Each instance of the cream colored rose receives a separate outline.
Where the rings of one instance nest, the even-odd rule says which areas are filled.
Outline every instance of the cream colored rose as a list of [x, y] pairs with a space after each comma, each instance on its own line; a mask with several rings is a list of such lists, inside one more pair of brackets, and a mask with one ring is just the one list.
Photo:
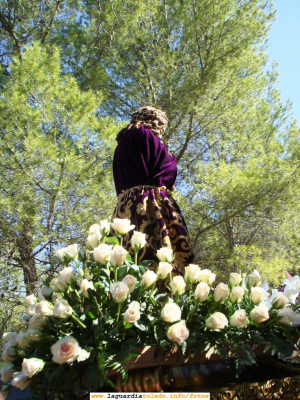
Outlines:
[[171, 248], [165, 247], [160, 248], [162, 249], [157, 250], [157, 252], [156, 254], [158, 259], [162, 262], [166, 262], [170, 263], [172, 262], [174, 257], [173, 256], [173, 251]]
[[101, 232], [98, 232], [88, 236], [86, 242], [86, 244], [89, 248], [94, 249], [98, 246], [101, 240], [102, 236], [100, 233]]
[[242, 301], [244, 294], [245, 293], [243, 288], [240, 286], [234, 286], [230, 294], [230, 299], [232, 303], [240, 303]]
[[30, 345], [30, 341], [27, 337], [26, 332], [21, 332], [20, 334], [19, 332], [17, 339], [17, 343], [18, 347], [29, 347]]
[[53, 313], [53, 305], [47, 301], [45, 300], [43, 300], [39, 302], [36, 307], [36, 313], [40, 314], [40, 318], [41, 317], [48, 315], [52, 315]]
[[107, 236], [110, 232], [110, 222], [107, 220], [100, 220], [100, 224], [99, 222], [100, 228], [100, 232], [102, 236]]
[[27, 313], [30, 317], [35, 314], [36, 306], [36, 304], [30, 304], [32, 305], [27, 305], [26, 310]]
[[199, 276], [199, 280], [200, 282], [204, 282], [211, 286], [215, 280], [216, 276], [217, 275], [213, 273], [209, 270], [207, 269], [203, 269], [205, 270], [201, 270]]
[[76, 260], [78, 256], [78, 253], [79, 249], [78, 244], [74, 244], [57, 250], [56, 253], [61, 261], [64, 262], [69, 262], [73, 260]]
[[72, 307], [69, 304], [67, 300], [62, 299], [62, 300], [57, 301], [54, 305], [53, 311], [53, 315], [58, 318], [68, 318], [71, 314], [72, 316], [73, 311]]
[[226, 301], [229, 295], [229, 288], [227, 284], [221, 283], [219, 284], [218, 284], [214, 292], [214, 300], [217, 302], [222, 302]]
[[135, 252], [137, 252], [146, 245], [146, 234], [136, 231], [134, 231], [133, 235], [130, 241], [133, 248]]
[[250, 317], [254, 322], [261, 323], [269, 319], [268, 307], [266, 305], [262, 304], [259, 305], [254, 307], [254, 308], [250, 313]]
[[20, 324], [25, 325], [27, 325], [31, 317], [31, 316], [25, 313], [22, 313], [21, 317], [20, 315]]
[[129, 289], [127, 285], [123, 282], [115, 282], [110, 285], [110, 292], [113, 298], [117, 303], [121, 303], [125, 301], [129, 293]]
[[81, 352], [81, 349], [78, 342], [75, 338], [71, 336], [68, 336], [61, 339], [51, 346], [51, 350], [53, 357], [52, 356], [52, 361], [58, 364], [69, 363], [74, 362], [79, 356]]
[[17, 349], [16, 351], [15, 347], [11, 347], [9, 343], [7, 342], [3, 344], [2, 349], [2, 357], [3, 361], [8, 361], [10, 362], [15, 360], [17, 356]]
[[185, 266], [184, 277], [185, 281], [189, 284], [193, 284], [199, 280], [200, 273], [201, 271], [198, 265], [192, 264], [191, 264], [186, 267]]
[[251, 301], [255, 304], [259, 304], [265, 298], [264, 294], [265, 292], [263, 288], [259, 287], [252, 287], [251, 289], [250, 296], [249, 296]]
[[0, 373], [0, 380], [5, 383], [12, 379], [13, 374], [15, 371], [15, 367], [13, 363], [7, 362], [5, 362], [1, 364]]
[[142, 279], [140, 283], [140, 286], [145, 286], [143, 287], [148, 288], [150, 286], [157, 280], [157, 276], [154, 271], [147, 270], [145, 274], [142, 277]]
[[[54, 290], [52, 291], [58, 292], [61, 290], [57, 287], [58, 277], [54, 277], [50, 282], [50, 287]], [[68, 287], [66, 286], [68, 285], [64, 284], [65, 287]]]
[[70, 285], [75, 281], [75, 277], [74, 276], [72, 267], [65, 267], [64, 269], [59, 272], [58, 278], [58, 282], [64, 282], [69, 285]]
[[2, 337], [3, 342], [6, 342], [10, 344], [10, 346], [16, 346], [17, 342], [18, 333], [12, 332], [7, 332], [3, 334]]
[[214, 312], [205, 322], [207, 327], [213, 330], [219, 330], [224, 329], [227, 325], [228, 327], [228, 321], [226, 317], [223, 313], [219, 312]]
[[53, 292], [53, 289], [51, 287], [43, 286], [39, 291], [38, 295], [38, 299], [41, 300], [45, 300], [51, 296]]
[[22, 372], [20, 371], [21, 372], [16, 372], [13, 374], [13, 378], [11, 382], [11, 385], [21, 390], [23, 390], [29, 385], [30, 381], [30, 380], [28, 377], [24, 376]]
[[117, 234], [123, 235], [135, 228], [135, 225], [131, 225], [131, 223], [129, 219], [123, 219], [115, 218], [111, 224], [111, 227], [115, 230]]
[[105, 264], [108, 262], [111, 255], [113, 251], [112, 249], [113, 247], [112, 245], [104, 244], [100, 244], [99, 246], [94, 249], [93, 254], [95, 260], [103, 264]]
[[174, 294], [179, 293], [177, 294], [182, 295], [185, 291], [186, 287], [186, 283], [184, 280], [182, 276], [175, 276], [170, 284], [172, 293]]
[[167, 303], [163, 308], [161, 312], [161, 317], [165, 322], [169, 322], [172, 323], [180, 320], [181, 318], [181, 310], [179, 306], [177, 304], [173, 303]]
[[92, 224], [89, 229], [88, 231], [88, 235], [92, 235], [95, 234], [100, 233], [101, 229], [100, 225], [98, 224]]
[[247, 327], [249, 320], [247, 316], [246, 311], [242, 309], [240, 309], [236, 311], [235, 312], [231, 317], [230, 320], [230, 325], [234, 327]]
[[229, 281], [232, 287], [239, 285], [242, 281], [242, 276], [240, 274], [236, 273], [230, 273], [230, 277]]
[[30, 378], [31, 377], [39, 372], [43, 369], [44, 365], [45, 364], [43, 360], [38, 358], [32, 358], [28, 359], [24, 358], [22, 364], [22, 371], [23, 375]]
[[80, 289], [84, 297], [89, 298], [88, 288], [94, 290], [94, 286], [92, 281], [88, 281], [87, 279], [83, 279], [80, 284]]
[[289, 303], [289, 299], [282, 293], [278, 293], [278, 294], [274, 299], [272, 302], [272, 306], [277, 309], [279, 309], [285, 306]]
[[126, 257], [128, 253], [122, 246], [115, 246], [110, 257], [110, 262], [113, 267], [118, 267], [122, 266], [125, 262], [126, 261]]
[[195, 297], [200, 303], [205, 301], [207, 298], [209, 294], [210, 290], [210, 288], [208, 284], [204, 282], [200, 282], [197, 286], [195, 290]]
[[45, 318], [41, 318], [43, 317], [38, 313], [34, 315], [30, 319], [28, 327], [29, 330], [34, 329], [43, 330], [47, 324], [47, 322]]
[[184, 320], [181, 321], [173, 325], [168, 329], [167, 334], [168, 339], [180, 345], [189, 337], [189, 331], [186, 326], [186, 324]]
[[31, 341], [40, 341], [42, 338], [43, 334], [40, 330], [36, 329], [30, 329], [25, 332], [25, 338]]
[[23, 303], [25, 306], [32, 305], [36, 304], [37, 300], [36, 296], [32, 294], [24, 298]]
[[171, 264], [166, 262], [159, 262], [158, 268], [156, 274], [157, 274], [159, 278], [164, 279], [171, 273], [173, 268]]
[[295, 318], [295, 314], [293, 310], [290, 308], [286, 308], [278, 312], [278, 317], [280, 317], [278, 321], [278, 322], [282, 324], [291, 325]]
[[125, 321], [129, 323], [133, 323], [139, 320], [140, 318], [140, 304], [136, 301], [132, 301], [129, 305], [124, 315], [124, 317]]
[[247, 287], [251, 288], [251, 287], [259, 285], [261, 283], [259, 275], [254, 273], [252, 273], [248, 275], [246, 279], [246, 283]]
[[127, 285], [129, 289], [129, 293], [133, 293], [132, 292], [134, 289], [137, 282], [137, 279], [132, 275], [127, 275], [123, 278], [122, 282], [126, 284]]

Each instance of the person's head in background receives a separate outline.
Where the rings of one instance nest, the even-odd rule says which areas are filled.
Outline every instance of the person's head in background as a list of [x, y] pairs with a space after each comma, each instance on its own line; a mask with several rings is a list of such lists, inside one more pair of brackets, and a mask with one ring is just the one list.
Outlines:
[[132, 127], [139, 128], [142, 124], [146, 128], [150, 130], [157, 136], [160, 138], [164, 132], [168, 124], [168, 119], [166, 113], [160, 109], [150, 106], [146, 106], [138, 109], [131, 115], [131, 119], [129, 124], [119, 132], [116, 138], [116, 141], [119, 142], [121, 138], [126, 131]]

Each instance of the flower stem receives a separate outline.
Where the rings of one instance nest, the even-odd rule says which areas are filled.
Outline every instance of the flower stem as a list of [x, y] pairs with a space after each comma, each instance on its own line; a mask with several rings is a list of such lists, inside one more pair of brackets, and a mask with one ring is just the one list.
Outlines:
[[138, 256], [138, 252], [135, 251], [135, 265], [137, 265]]
[[118, 311], [116, 321], [116, 323], [118, 323], [120, 315], [121, 307], [122, 307], [122, 303], [118, 303]]
[[119, 281], [118, 280], [117, 273], [117, 268], [115, 268], [114, 273], [115, 282]]
[[123, 246], [123, 236], [121, 236], [120, 243], [121, 246]]
[[80, 322], [80, 319], [79, 319], [73, 314], [70, 316], [82, 327], [86, 329], [87, 328], [86, 325], [83, 324], [81, 320]]

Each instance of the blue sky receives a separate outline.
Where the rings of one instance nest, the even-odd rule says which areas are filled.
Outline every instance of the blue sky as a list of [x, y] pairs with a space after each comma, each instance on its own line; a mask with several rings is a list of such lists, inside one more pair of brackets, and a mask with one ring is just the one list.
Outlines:
[[274, 61], [278, 63], [278, 69], [280, 73], [277, 87], [281, 94], [281, 99], [285, 102], [289, 97], [293, 103], [293, 113], [299, 125], [300, 121], [300, 52], [299, 48], [300, 42], [300, 0], [274, 0], [274, 7], [277, 11], [277, 20], [273, 22], [273, 25], [269, 34], [269, 47], [267, 51], [269, 58], [269, 67]]

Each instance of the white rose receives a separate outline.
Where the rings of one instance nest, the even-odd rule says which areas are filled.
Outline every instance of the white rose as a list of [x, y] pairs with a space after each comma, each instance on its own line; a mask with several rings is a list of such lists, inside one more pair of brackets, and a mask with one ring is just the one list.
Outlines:
[[12, 332], [7, 332], [3, 334], [2, 337], [3, 342], [6, 342], [10, 344], [10, 346], [16, 346], [17, 342], [17, 339], [18, 333]]
[[131, 244], [135, 252], [137, 252], [141, 249], [146, 245], [146, 234], [136, 231], [134, 231], [133, 235], [130, 241]]
[[242, 301], [244, 294], [244, 289], [240, 286], [234, 286], [230, 294], [230, 299], [232, 303], [240, 303]]
[[254, 304], [258, 304], [259, 303], [263, 300], [264, 300], [265, 296], [265, 292], [263, 288], [259, 287], [252, 287], [251, 290], [249, 298]]
[[127, 285], [123, 282], [115, 282], [110, 285], [110, 292], [113, 298], [117, 303], [121, 303], [125, 301], [129, 293], [129, 289]]
[[289, 303], [289, 299], [282, 293], [278, 293], [278, 294], [274, 299], [272, 302], [273, 307], [277, 309], [281, 308], [288, 304]]
[[102, 237], [103, 236], [99, 233], [101, 232], [98, 232], [88, 236], [86, 242], [87, 246], [92, 249], [95, 249], [99, 244]]
[[16, 372], [13, 374], [13, 378], [11, 382], [11, 385], [14, 386], [19, 389], [23, 390], [27, 387], [30, 382], [30, 380], [28, 377], [24, 376], [22, 372], [20, 371], [21, 372]]
[[0, 373], [0, 380], [5, 383], [6, 382], [8, 382], [12, 377], [15, 370], [14, 364], [13, 364], [9, 362], [5, 362], [1, 364]]
[[247, 287], [251, 288], [251, 287], [259, 285], [261, 282], [259, 275], [254, 273], [252, 273], [248, 275], [246, 279], [246, 283]]
[[127, 285], [129, 289], [129, 293], [133, 293], [132, 292], [134, 289], [137, 282], [137, 279], [132, 275], [127, 275], [123, 278], [122, 282], [126, 284]]
[[102, 236], [107, 236], [110, 232], [110, 224], [108, 220], [100, 220], [100, 232]]
[[236, 286], [240, 284], [242, 280], [242, 276], [240, 274], [236, 273], [230, 273], [230, 277], [229, 281], [232, 287]]
[[186, 326], [186, 324], [184, 320], [181, 321], [173, 325], [168, 329], [167, 334], [168, 339], [180, 345], [189, 337], [189, 331]]
[[36, 304], [29, 304], [31, 305], [27, 305], [26, 310], [27, 314], [30, 316], [34, 315], [35, 313], [36, 308]]
[[38, 299], [41, 300], [45, 300], [51, 296], [53, 292], [53, 289], [51, 287], [43, 286], [39, 291], [38, 295]]
[[42, 339], [42, 335], [43, 335], [41, 331], [37, 329], [30, 329], [25, 332], [25, 338], [31, 341], [40, 341]]
[[118, 267], [122, 266], [125, 262], [126, 261], [126, 257], [128, 253], [122, 246], [115, 246], [110, 257], [110, 262], [113, 267]]
[[186, 267], [185, 268], [184, 277], [185, 281], [189, 284], [193, 284], [199, 280], [200, 272], [201, 271], [198, 265], [192, 264], [191, 264]]
[[99, 246], [94, 249], [93, 254], [95, 260], [103, 264], [107, 263], [113, 251], [112, 249], [113, 247], [112, 245], [104, 244], [100, 244]]
[[262, 304], [259, 305], [254, 307], [254, 308], [250, 313], [250, 317], [254, 322], [261, 323], [269, 319], [268, 307], [266, 305]]
[[15, 347], [11, 347], [9, 343], [4, 343], [2, 347], [3, 347], [2, 357], [3, 361], [14, 361], [17, 356], [17, 349], [16, 351]]
[[22, 313], [21, 317], [20, 315], [20, 324], [25, 325], [27, 325], [31, 317], [31, 316], [25, 313]]
[[54, 304], [53, 313], [54, 316], [60, 318], [68, 318], [71, 314], [72, 316], [73, 311], [72, 307], [69, 305], [68, 301], [63, 299], [58, 301]]
[[225, 302], [229, 295], [229, 288], [227, 284], [221, 283], [219, 284], [218, 284], [214, 292], [214, 300], [217, 302]]
[[95, 224], [91, 225], [88, 231], [88, 235], [92, 235], [95, 234], [100, 233], [101, 229], [100, 225], [98, 224]]
[[207, 320], [206, 318], [206, 323], [205, 321], [207, 327], [213, 330], [220, 330], [225, 328], [225, 326], [228, 326], [228, 321], [226, 317], [223, 313], [219, 312], [214, 312]]
[[78, 256], [78, 250], [79, 252], [78, 244], [74, 244], [58, 250], [57, 249], [56, 253], [61, 261], [64, 262], [69, 262], [73, 260], [76, 260]]
[[42, 370], [45, 364], [43, 360], [38, 358], [32, 358], [28, 359], [24, 358], [22, 364], [22, 371], [23, 375], [30, 378], [31, 377]]
[[30, 347], [30, 341], [27, 337], [26, 332], [21, 332], [20, 334], [19, 332], [17, 339], [17, 343], [18, 347]]
[[147, 288], [153, 284], [157, 279], [157, 276], [154, 271], [147, 270], [142, 277], [142, 279], [140, 283], [140, 286], [145, 286], [143, 287]]
[[65, 267], [64, 269], [59, 272], [58, 278], [58, 282], [64, 282], [69, 285], [71, 285], [75, 280], [75, 278], [73, 272], [73, 268], [71, 267]]
[[159, 251], [158, 249], [156, 254], [158, 259], [162, 262], [166, 262], [171, 263], [173, 260], [173, 250], [170, 248], [166, 247], [162, 247]]
[[295, 318], [295, 314], [293, 310], [290, 308], [286, 308], [280, 311], [279, 310], [278, 316], [281, 317], [278, 321], [279, 323], [289, 325], [293, 322]]
[[231, 317], [230, 320], [230, 325], [234, 327], [247, 327], [249, 320], [247, 316], [246, 311], [242, 309], [240, 309], [236, 311], [235, 312]]
[[170, 284], [172, 293], [174, 294], [179, 293], [177, 294], [182, 295], [185, 291], [186, 287], [186, 283], [184, 280], [182, 276], [175, 276]]
[[195, 297], [200, 303], [205, 301], [207, 298], [209, 294], [210, 290], [210, 288], [208, 284], [204, 282], [200, 282], [197, 286], [195, 290]]
[[161, 312], [161, 318], [166, 322], [170, 322], [172, 323], [180, 320], [181, 318], [181, 310], [179, 306], [177, 304], [173, 303], [167, 303], [163, 308]]
[[211, 286], [215, 280], [216, 276], [217, 275], [213, 273], [209, 270], [207, 269], [203, 269], [205, 270], [201, 270], [199, 276], [199, 280], [200, 282], [204, 282]]
[[53, 305], [46, 300], [43, 300], [39, 302], [36, 307], [36, 313], [40, 314], [41, 317], [48, 315], [52, 315], [53, 313]]
[[90, 289], [94, 290], [94, 286], [92, 281], [88, 281], [88, 279], [83, 279], [80, 284], [80, 289], [84, 297], [88, 298], [89, 296], [88, 289]]
[[131, 223], [129, 219], [123, 219], [115, 218], [111, 224], [111, 227], [115, 230], [117, 234], [123, 235], [127, 233], [131, 230], [135, 228], [135, 225], [131, 225]]
[[35, 295], [32, 294], [24, 298], [23, 303], [26, 306], [30, 305], [34, 305], [37, 301], [37, 299]]
[[41, 316], [40, 314], [36, 314], [32, 316], [29, 322], [28, 329], [30, 330], [34, 329], [43, 330], [47, 324], [47, 322], [45, 318], [41, 318]]
[[166, 262], [159, 262], [158, 268], [156, 272], [159, 278], [164, 279], [172, 272], [173, 268], [171, 264]]
[[140, 319], [140, 304], [136, 301], [132, 301], [129, 305], [124, 315], [124, 317], [125, 321], [129, 323], [133, 323]]
[[61, 339], [51, 346], [51, 350], [53, 357], [52, 356], [52, 361], [59, 364], [68, 363], [74, 362], [79, 356], [81, 352], [81, 349], [78, 342], [75, 338], [71, 336], [68, 336]]

